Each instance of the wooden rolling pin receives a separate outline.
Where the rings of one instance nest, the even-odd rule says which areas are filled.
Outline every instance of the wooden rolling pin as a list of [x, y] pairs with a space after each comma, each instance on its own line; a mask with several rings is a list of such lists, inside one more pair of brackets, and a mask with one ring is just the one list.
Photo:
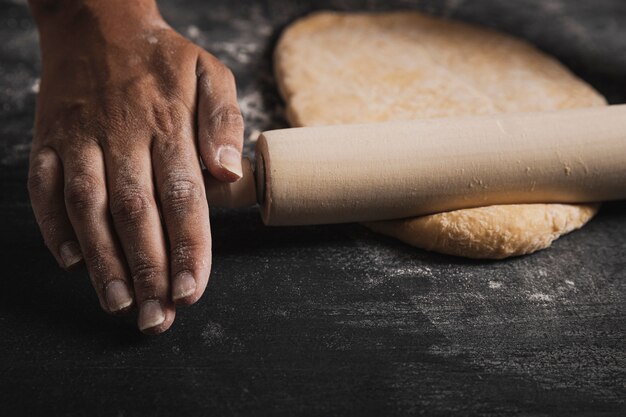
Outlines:
[[626, 199], [626, 104], [604, 107], [540, 113], [502, 114], [480, 117], [447, 118], [373, 124], [284, 129], [265, 132], [260, 136], [256, 148], [256, 167], [254, 173], [249, 161], [244, 160], [244, 177], [235, 184], [223, 184], [211, 179], [207, 180], [208, 201], [211, 206], [238, 207], [259, 203], [264, 223], [270, 225], [302, 225], [380, 220], [410, 217], [458, 209], [497, 204], [528, 203], [576, 203]]

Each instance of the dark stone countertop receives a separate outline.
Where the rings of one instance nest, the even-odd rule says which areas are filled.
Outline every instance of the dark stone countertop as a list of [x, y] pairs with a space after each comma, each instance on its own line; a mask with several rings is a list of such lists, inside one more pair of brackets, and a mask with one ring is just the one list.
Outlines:
[[[381, 416], [402, 414], [461, 415], [624, 415], [626, 392], [626, 203], [609, 203], [588, 226], [557, 241], [551, 249], [529, 256], [498, 262], [477, 262], [420, 251], [352, 225], [268, 229], [262, 225], [255, 210], [215, 211], [212, 216], [214, 239], [214, 271], [205, 296], [197, 305], [180, 311], [172, 329], [160, 337], [144, 337], [134, 329], [134, 319], [116, 320], [101, 312], [85, 272], [61, 272], [44, 247], [30, 211], [25, 182], [39, 64], [36, 34], [24, 0], [0, 0], [0, 240], [3, 271], [0, 287], [0, 415], [170, 416], [175, 415], [364, 415]], [[487, 25], [526, 39], [554, 55], [616, 103], [626, 101], [626, 4], [623, 0], [425, 1], [230, 1], [173, 0], [160, 2], [165, 16], [173, 26], [231, 66], [238, 79], [248, 138], [254, 138], [261, 130], [286, 126], [271, 73], [271, 49], [282, 26], [314, 9], [416, 9], [439, 15]]]

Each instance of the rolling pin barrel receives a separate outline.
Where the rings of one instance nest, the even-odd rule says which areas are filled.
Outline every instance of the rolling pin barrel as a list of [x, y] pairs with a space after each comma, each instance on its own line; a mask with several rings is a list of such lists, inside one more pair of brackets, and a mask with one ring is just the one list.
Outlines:
[[444, 211], [497, 204], [528, 203], [576, 203], [622, 199], [626, 198], [626, 105], [541, 113], [503, 114], [482, 117], [448, 118], [376, 124], [314, 127], [270, 131], [262, 134], [257, 145], [257, 192], [264, 222], [269, 225], [300, 225], [382, 220], [417, 216]]

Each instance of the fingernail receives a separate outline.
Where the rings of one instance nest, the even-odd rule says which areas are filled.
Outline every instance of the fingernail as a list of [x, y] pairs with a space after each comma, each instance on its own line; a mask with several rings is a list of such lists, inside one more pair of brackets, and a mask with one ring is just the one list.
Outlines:
[[165, 316], [160, 303], [158, 300], [149, 300], [144, 302], [141, 306], [139, 313], [138, 322], [138, 326], [141, 331], [152, 328], [161, 324], [165, 321]]
[[78, 243], [73, 241], [69, 241], [60, 245], [59, 249], [59, 253], [62, 260], [65, 268], [69, 268], [74, 265], [80, 262], [83, 258]]
[[192, 274], [184, 270], [175, 276], [173, 284], [172, 297], [175, 301], [186, 297], [191, 295], [195, 293], [197, 287], [196, 282]]
[[219, 149], [218, 154], [218, 160], [221, 166], [231, 173], [235, 175], [239, 178], [243, 176], [241, 161], [242, 157], [240, 152], [231, 146], [224, 146]]
[[131, 296], [130, 292], [126, 283], [120, 280], [114, 280], [109, 283], [106, 288], [105, 292], [107, 304], [111, 312], [116, 312], [128, 307], [132, 304], [133, 300]]

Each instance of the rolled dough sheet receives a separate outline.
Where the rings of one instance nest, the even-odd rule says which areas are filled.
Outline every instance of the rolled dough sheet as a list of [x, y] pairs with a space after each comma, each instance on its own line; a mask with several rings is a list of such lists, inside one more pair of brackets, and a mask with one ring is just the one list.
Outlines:
[[[490, 30], [430, 17], [414, 12], [401, 12], [378, 14], [320, 12], [298, 20], [284, 31], [275, 51], [274, 65], [280, 91], [287, 103], [287, 117], [292, 126], [308, 126], [501, 113], [549, 110], [607, 105], [604, 98], [555, 60], [522, 41]], [[581, 227], [595, 215], [598, 205], [528, 204], [494, 206], [461, 210], [402, 220], [371, 223], [365, 225], [377, 232], [392, 236], [420, 248], [464, 257], [497, 259], [530, 253], [547, 247], [560, 236]]]

